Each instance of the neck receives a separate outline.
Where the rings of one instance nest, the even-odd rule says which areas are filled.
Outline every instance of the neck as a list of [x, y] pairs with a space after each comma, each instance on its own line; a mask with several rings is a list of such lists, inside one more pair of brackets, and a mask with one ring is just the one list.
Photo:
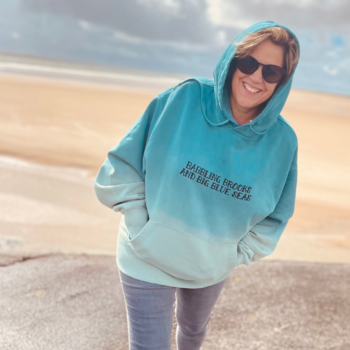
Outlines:
[[261, 105], [251, 108], [241, 108], [236, 105], [233, 95], [231, 94], [229, 99], [230, 103], [231, 111], [234, 118], [239, 124], [245, 124], [256, 118], [261, 112], [262, 110]]

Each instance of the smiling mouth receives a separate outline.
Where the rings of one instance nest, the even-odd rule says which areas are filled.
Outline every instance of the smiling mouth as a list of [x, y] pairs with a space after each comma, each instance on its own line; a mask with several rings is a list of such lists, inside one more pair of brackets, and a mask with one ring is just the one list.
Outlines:
[[243, 84], [246, 90], [250, 92], [250, 93], [254, 93], [256, 94], [260, 92], [262, 90], [256, 89], [252, 87], [248, 84], [244, 82]]

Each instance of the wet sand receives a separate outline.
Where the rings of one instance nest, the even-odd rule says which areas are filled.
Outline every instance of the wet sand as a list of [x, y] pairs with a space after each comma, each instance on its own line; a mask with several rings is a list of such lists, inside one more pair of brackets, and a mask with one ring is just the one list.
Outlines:
[[[97, 201], [93, 189], [93, 180], [109, 149], [116, 145], [159, 90], [147, 90], [26, 77], [2, 75], [0, 81], [0, 253], [25, 254], [55, 252], [105, 254], [115, 254], [120, 215], [105, 207]], [[288, 225], [275, 252], [267, 259], [280, 259], [331, 262], [350, 262], [350, 146], [350, 97], [296, 90], [292, 90], [282, 114], [295, 129], [299, 142], [299, 175], [295, 213]]]

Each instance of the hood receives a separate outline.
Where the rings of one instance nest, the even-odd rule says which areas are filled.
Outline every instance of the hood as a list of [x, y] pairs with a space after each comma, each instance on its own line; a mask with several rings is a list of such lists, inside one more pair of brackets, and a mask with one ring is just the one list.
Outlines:
[[[226, 49], [220, 58], [213, 73], [214, 79], [214, 90], [216, 106], [219, 107], [220, 113], [211, 114], [210, 123], [213, 125], [223, 125], [228, 123], [234, 130], [247, 138], [253, 138], [263, 134], [268, 131], [271, 126], [275, 123], [281, 112], [288, 97], [291, 87], [296, 65], [291, 73], [288, 81], [279, 87], [270, 99], [262, 112], [254, 119], [250, 123], [239, 126], [233, 117], [230, 106], [228, 92], [225, 86], [226, 78], [229, 70], [230, 64], [235, 54], [235, 46], [231, 43]], [[300, 44], [295, 34], [289, 29], [272, 21], [266, 21], [254, 24], [239, 34], [234, 41], [238, 42], [242, 42], [247, 35], [269, 27], [281, 27], [288, 31], [293, 36], [297, 43], [299, 56], [300, 58]]]

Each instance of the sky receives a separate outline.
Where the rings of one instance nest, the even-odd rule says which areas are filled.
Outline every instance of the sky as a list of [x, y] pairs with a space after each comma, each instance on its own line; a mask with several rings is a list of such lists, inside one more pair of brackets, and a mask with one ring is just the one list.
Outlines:
[[0, 0], [0, 51], [97, 64], [112, 67], [144, 70], [212, 78], [215, 66], [224, 50], [242, 30], [257, 22], [270, 20], [288, 27], [297, 35], [301, 46], [301, 57], [293, 82], [293, 87], [303, 89], [350, 95], [350, 0], [155, 0]]

